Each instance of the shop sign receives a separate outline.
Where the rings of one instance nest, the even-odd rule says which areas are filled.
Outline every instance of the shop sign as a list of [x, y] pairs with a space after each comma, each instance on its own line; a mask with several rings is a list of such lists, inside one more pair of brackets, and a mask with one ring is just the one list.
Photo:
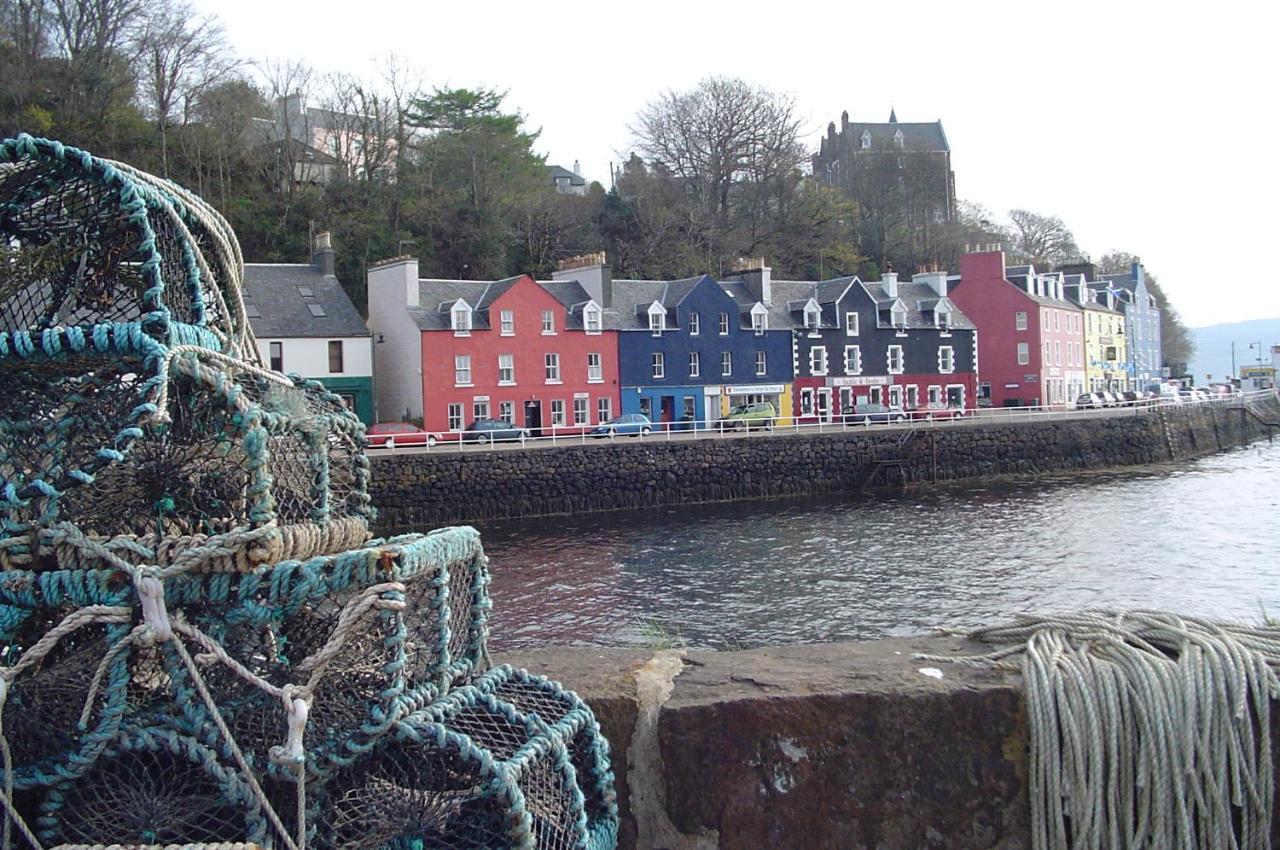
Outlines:
[[852, 376], [850, 377], [837, 377], [829, 379], [829, 386], [840, 387], [879, 386], [889, 386], [890, 380], [888, 376]]

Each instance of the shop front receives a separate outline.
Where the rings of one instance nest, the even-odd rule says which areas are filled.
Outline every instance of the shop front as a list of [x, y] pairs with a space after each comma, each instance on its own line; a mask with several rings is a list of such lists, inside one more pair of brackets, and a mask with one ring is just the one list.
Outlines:
[[[851, 413], [856, 405], [877, 404], [890, 405], [891, 379], [886, 375], [878, 376], [844, 376], [828, 378], [827, 382], [831, 396], [831, 408], [833, 416]], [[813, 403], [821, 403], [816, 396]]]
[[790, 424], [790, 413], [792, 401], [790, 384], [750, 384], [748, 385], [727, 385], [706, 387], [706, 406], [708, 418], [721, 418], [727, 415], [732, 407], [739, 405], [768, 402], [772, 404], [779, 415], [777, 425]]

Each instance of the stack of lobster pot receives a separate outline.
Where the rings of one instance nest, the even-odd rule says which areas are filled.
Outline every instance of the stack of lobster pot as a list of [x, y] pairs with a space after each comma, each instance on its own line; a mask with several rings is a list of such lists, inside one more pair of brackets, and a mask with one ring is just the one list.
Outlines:
[[606, 744], [587, 705], [553, 682], [487, 663], [488, 565], [477, 533], [468, 527], [372, 540], [363, 425], [320, 383], [264, 369], [240, 296], [243, 257], [227, 223], [196, 196], [167, 181], [52, 141], [22, 136], [0, 143], [0, 739], [2, 847], [433, 848], [611, 848], [616, 842], [617, 812]]

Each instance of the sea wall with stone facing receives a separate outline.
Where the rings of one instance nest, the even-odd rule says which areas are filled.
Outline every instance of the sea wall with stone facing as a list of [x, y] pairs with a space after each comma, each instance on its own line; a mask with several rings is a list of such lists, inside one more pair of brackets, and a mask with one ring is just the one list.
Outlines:
[[[870, 848], [877, 850], [1030, 850], [1027, 717], [1018, 674], [919, 660], [912, 655], [968, 653], [984, 649], [950, 637], [774, 647], [738, 652], [659, 651], [589, 648], [547, 648], [502, 654], [494, 659], [560, 680], [590, 703], [611, 745], [622, 814], [620, 848], [650, 850]], [[1273, 705], [1272, 740], [1280, 746], [1280, 713]], [[1272, 843], [1280, 842], [1279, 819], [1272, 828]]]
[[371, 494], [382, 528], [421, 527], [461, 522], [678, 504], [861, 491], [883, 486], [1019, 474], [1107, 468], [1193, 458], [1245, 444], [1268, 434], [1264, 421], [1280, 422], [1280, 404], [1274, 396], [1242, 406], [1217, 404], [1161, 408], [1116, 416], [1000, 422], [973, 420], [960, 424], [912, 430], [852, 428], [846, 431], [758, 434], [726, 439], [674, 440], [629, 438], [547, 448], [455, 451], [443, 449], [425, 453], [380, 454], [371, 458]]

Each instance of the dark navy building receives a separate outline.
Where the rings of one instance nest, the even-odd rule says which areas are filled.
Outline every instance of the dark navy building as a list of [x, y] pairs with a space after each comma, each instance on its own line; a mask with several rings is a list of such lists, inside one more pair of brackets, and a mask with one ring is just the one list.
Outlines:
[[964, 408], [974, 407], [977, 365], [976, 329], [947, 297], [948, 280], [945, 271], [916, 275], [911, 283], [899, 283], [895, 273], [885, 273], [879, 282], [865, 283], [853, 276], [820, 282], [774, 282], [774, 297], [785, 304], [794, 332], [795, 385], [793, 414], [801, 421], [828, 421], [860, 404], [882, 404], [905, 411], [935, 403]]
[[619, 320], [619, 377], [622, 413], [641, 412], [657, 423], [673, 423], [719, 419], [734, 404], [761, 401], [772, 402], [785, 423], [791, 406], [792, 352], [790, 328], [776, 324], [776, 314], [768, 303], [768, 269], [722, 285], [709, 276], [673, 281], [618, 280], [612, 282], [612, 306]]

